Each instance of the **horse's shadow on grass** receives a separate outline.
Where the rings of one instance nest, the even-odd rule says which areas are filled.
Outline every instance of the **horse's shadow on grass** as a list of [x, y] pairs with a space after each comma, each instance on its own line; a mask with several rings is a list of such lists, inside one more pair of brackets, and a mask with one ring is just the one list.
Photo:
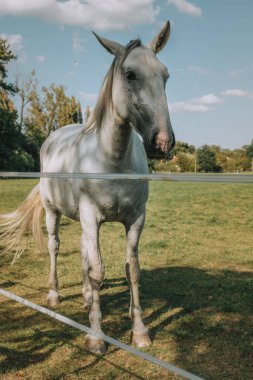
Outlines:
[[[239, 372], [244, 368], [244, 379], [251, 379], [253, 368], [252, 346], [242, 343], [253, 336], [247, 321], [253, 313], [253, 277], [251, 272], [238, 272], [231, 270], [217, 270], [213, 271], [186, 267], [168, 267], [141, 271], [140, 293], [145, 322], [149, 328], [152, 339], [164, 347], [166, 339], [170, 338], [176, 346], [177, 352], [176, 364], [210, 379], [240, 378]], [[10, 344], [0, 344], [0, 354], [3, 358], [0, 368], [0, 373], [4, 374], [11, 370], [17, 371], [32, 364], [41, 363], [49, 358], [51, 354], [65, 344], [71, 344], [82, 333], [53, 321], [48, 325], [47, 317], [34, 313], [27, 318], [24, 309], [18, 310], [18, 315], [12, 312], [11, 301], [7, 301], [1, 316], [1, 331], [16, 330], [18, 335], [12, 334]], [[131, 328], [131, 323], [128, 316], [129, 302], [129, 291], [126, 280], [122, 278], [105, 280], [101, 293], [101, 305], [104, 318], [103, 326], [104, 332], [117, 339], [125, 339]], [[77, 295], [72, 297], [63, 295], [62, 309], [71, 300], [72, 306], [65, 312], [70, 317], [81, 323], [87, 324], [88, 320], [81, 308], [80, 302], [76, 302]], [[77, 345], [76, 349], [80, 355], [85, 355], [84, 348]], [[205, 349], [196, 352], [196, 345], [205, 343]], [[107, 360], [108, 356], [102, 358], [94, 357], [93, 366], [100, 360]], [[75, 374], [84, 371], [86, 366], [75, 369]], [[138, 375], [131, 372], [132, 378], [142, 379]], [[229, 357], [224, 365], [224, 355]], [[24, 329], [25, 333], [20, 335], [20, 329]], [[240, 362], [238, 356], [241, 351]]]
[[[252, 326], [253, 304], [253, 276], [251, 272], [239, 272], [227, 269], [217, 270], [209, 270], [186, 267], [168, 267], [151, 270], [141, 270], [140, 293], [145, 322], [148, 327], [155, 347], [161, 346], [161, 353], [166, 347], [166, 341], [172, 341], [177, 350], [177, 365], [210, 379], [253, 379], [253, 339]], [[125, 278], [107, 280], [104, 285], [105, 289], [114, 290], [113, 296], [102, 291], [102, 305], [104, 315], [121, 312], [121, 320], [115, 319], [112, 331], [109, 324], [105, 322], [105, 330], [109, 330], [118, 340], [130, 330], [131, 324], [128, 318], [129, 290], [122, 290]], [[117, 285], [121, 290], [117, 292]]]

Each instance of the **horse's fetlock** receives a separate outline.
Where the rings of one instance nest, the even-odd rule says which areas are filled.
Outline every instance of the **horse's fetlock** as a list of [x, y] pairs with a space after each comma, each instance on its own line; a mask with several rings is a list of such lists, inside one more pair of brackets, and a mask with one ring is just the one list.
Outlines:
[[50, 290], [51, 292], [51, 290], [57, 292], [58, 288], [58, 279], [54, 279], [49, 281], [48, 286]]
[[105, 269], [103, 264], [99, 265], [101, 266], [93, 266], [89, 268], [89, 278], [91, 283], [91, 281], [99, 283], [99, 288], [102, 282], [103, 282], [105, 273]]
[[142, 310], [140, 306], [136, 307], [137, 306], [130, 306], [129, 310], [129, 314], [130, 318], [134, 319], [137, 318], [141, 318], [142, 314]]
[[102, 320], [102, 314], [100, 310], [92, 310], [92, 305], [91, 308], [89, 315], [89, 319], [91, 326], [94, 326], [95, 323], [97, 326], [97, 330], [98, 328], [98, 324], [100, 327], [100, 324]]

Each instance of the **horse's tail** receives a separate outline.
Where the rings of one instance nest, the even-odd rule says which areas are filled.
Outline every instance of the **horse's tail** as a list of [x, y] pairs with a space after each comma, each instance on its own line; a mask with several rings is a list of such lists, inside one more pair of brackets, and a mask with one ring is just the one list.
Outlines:
[[41, 202], [39, 188], [39, 184], [34, 187], [23, 203], [13, 212], [5, 215], [0, 215], [0, 252], [3, 254], [13, 250], [15, 253], [13, 261], [14, 262], [20, 257], [24, 250], [21, 244], [22, 237], [28, 232], [31, 231], [35, 239], [36, 244], [41, 251], [45, 252], [45, 243], [42, 230], [42, 221], [44, 213], [44, 209]]

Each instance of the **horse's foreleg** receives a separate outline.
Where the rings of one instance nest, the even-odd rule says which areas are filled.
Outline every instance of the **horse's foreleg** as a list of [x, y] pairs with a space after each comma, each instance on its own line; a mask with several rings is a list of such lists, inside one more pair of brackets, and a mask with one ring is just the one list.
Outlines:
[[139, 294], [139, 281], [140, 269], [138, 257], [138, 249], [139, 239], [143, 228], [145, 217], [144, 213], [131, 225], [126, 227], [127, 239], [127, 253], [126, 272], [126, 276], [130, 285], [131, 296], [130, 307], [130, 311], [129, 309], [130, 316], [133, 320], [132, 335], [132, 343], [137, 345], [139, 347], [143, 347], [148, 346], [152, 343], [149, 337], [148, 330], [145, 326], [142, 319], [142, 310], [140, 305]]
[[83, 232], [81, 237], [80, 244], [80, 248], [82, 264], [83, 276], [83, 285], [82, 292], [84, 300], [84, 309], [90, 312], [90, 308], [92, 304], [92, 290], [89, 277], [89, 261], [88, 254], [86, 246], [86, 236]]
[[[81, 241], [81, 249], [83, 268], [84, 281], [83, 292], [85, 304], [90, 306], [89, 319], [91, 328], [96, 331], [102, 332], [101, 325], [102, 316], [100, 308], [100, 295], [99, 297], [100, 286], [104, 278], [104, 265], [100, 254], [99, 241], [99, 227], [94, 214], [94, 218], [92, 212], [87, 213], [87, 207], [85, 207], [85, 215], [83, 219], [81, 215], [81, 222], [83, 230]], [[85, 345], [86, 349], [93, 353], [102, 354], [106, 352], [105, 342], [101, 339], [99, 339], [89, 334], [86, 335]]]
[[60, 298], [58, 292], [57, 264], [57, 254], [58, 256], [60, 242], [59, 237], [59, 228], [61, 213], [55, 211], [55, 212], [50, 210], [46, 210], [46, 225], [48, 232], [48, 248], [51, 262], [49, 280], [49, 293], [47, 298], [47, 302], [49, 306], [55, 306], [60, 303]]

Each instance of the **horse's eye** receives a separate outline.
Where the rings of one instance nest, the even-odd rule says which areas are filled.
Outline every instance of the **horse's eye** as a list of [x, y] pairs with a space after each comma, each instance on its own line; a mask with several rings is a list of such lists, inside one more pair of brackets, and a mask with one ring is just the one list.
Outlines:
[[136, 76], [134, 72], [132, 71], [127, 71], [126, 73], [126, 77], [128, 81], [132, 81], [136, 80]]

